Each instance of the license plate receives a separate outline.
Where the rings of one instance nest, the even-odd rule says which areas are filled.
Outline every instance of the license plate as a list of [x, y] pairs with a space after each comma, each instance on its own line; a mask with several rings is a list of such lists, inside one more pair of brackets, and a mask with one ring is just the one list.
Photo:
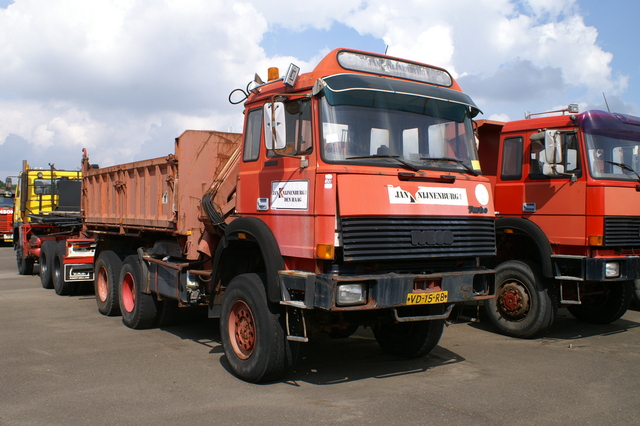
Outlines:
[[409, 305], [438, 304], [441, 303], [446, 303], [448, 300], [448, 291], [438, 291], [440, 292], [420, 293], [409, 293], [407, 296], [406, 304]]

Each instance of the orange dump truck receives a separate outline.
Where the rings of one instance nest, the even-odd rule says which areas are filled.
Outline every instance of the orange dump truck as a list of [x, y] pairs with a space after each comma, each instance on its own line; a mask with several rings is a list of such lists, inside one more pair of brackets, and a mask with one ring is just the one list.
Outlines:
[[491, 179], [495, 197], [497, 245], [496, 280], [496, 297], [485, 304], [488, 317], [503, 334], [519, 337], [531, 337], [548, 328], [553, 322], [558, 306], [565, 306], [576, 319], [593, 323], [607, 323], [617, 320], [626, 312], [634, 293], [634, 283], [640, 276], [640, 117], [594, 110], [578, 113], [577, 105], [571, 105], [568, 109], [508, 123], [480, 121], [478, 126], [480, 160], [484, 174]]
[[422, 356], [437, 345], [453, 303], [493, 298], [494, 271], [481, 266], [481, 257], [495, 255], [493, 198], [488, 180], [480, 175], [472, 119], [479, 111], [446, 70], [427, 65], [376, 54], [340, 49], [331, 52], [313, 71], [302, 75], [293, 64], [283, 78], [272, 68], [267, 84], [258, 78], [244, 91], [244, 134], [188, 130], [176, 139], [175, 155], [105, 168], [92, 167], [86, 155], [83, 162], [83, 232], [96, 238], [95, 287], [99, 311], [106, 315], [122, 314], [124, 324], [135, 329], [170, 323], [179, 307], [207, 305], [210, 317], [219, 317], [222, 344], [233, 373], [246, 381], [259, 382], [281, 378], [295, 363], [300, 343], [323, 331], [335, 337], [347, 337], [360, 326], [370, 327], [383, 350], [404, 357]]

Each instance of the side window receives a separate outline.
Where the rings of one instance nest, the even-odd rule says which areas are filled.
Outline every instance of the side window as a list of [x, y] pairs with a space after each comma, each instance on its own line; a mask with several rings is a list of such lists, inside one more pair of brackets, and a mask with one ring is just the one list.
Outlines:
[[[564, 174], [557, 177], [570, 177], [574, 175], [580, 176], [581, 175], [577, 135], [575, 131], [561, 133], [562, 147], [562, 164], [564, 168]], [[530, 168], [530, 177], [536, 179], [547, 179], [550, 177], [543, 174], [544, 166], [546, 159], [544, 149], [544, 141], [536, 140], [531, 140]]]
[[256, 109], [249, 112], [246, 123], [243, 158], [244, 162], [257, 160], [259, 156], [261, 133], [262, 117], [262, 109]]
[[312, 149], [312, 136], [311, 113], [310, 101], [307, 98], [302, 100], [296, 100], [285, 102], [286, 138], [286, 146], [283, 150], [276, 152], [270, 151], [268, 156], [273, 157], [279, 155], [305, 155], [311, 153]]
[[505, 139], [503, 146], [502, 159], [501, 180], [519, 180], [522, 176], [522, 166], [523, 144], [523, 138], [519, 137]]

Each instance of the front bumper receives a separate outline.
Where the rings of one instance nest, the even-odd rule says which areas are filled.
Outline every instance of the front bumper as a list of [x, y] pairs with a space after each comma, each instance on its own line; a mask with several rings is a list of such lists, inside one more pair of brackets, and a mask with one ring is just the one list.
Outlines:
[[[390, 273], [386, 274], [356, 275], [317, 274], [301, 271], [279, 271], [279, 281], [282, 298], [282, 304], [295, 306], [304, 309], [321, 309], [331, 311], [356, 311], [393, 308], [407, 306], [407, 295], [414, 292], [423, 293], [445, 291], [449, 294], [446, 304], [489, 299], [495, 295], [495, 271], [488, 269], [473, 269], [460, 271], [429, 274], [402, 274]], [[337, 302], [337, 289], [341, 284], [364, 283], [366, 287], [366, 299], [364, 303], [356, 306], [340, 306]], [[424, 283], [438, 283], [436, 285], [426, 289], [422, 287]]]
[[[640, 257], [636, 256], [597, 258], [591, 258], [582, 256], [552, 255], [552, 261], [553, 269], [555, 278], [560, 280], [581, 281], [623, 281], [640, 279]], [[615, 262], [619, 264], [619, 275], [612, 277], [606, 277], [606, 265], [611, 262]]]

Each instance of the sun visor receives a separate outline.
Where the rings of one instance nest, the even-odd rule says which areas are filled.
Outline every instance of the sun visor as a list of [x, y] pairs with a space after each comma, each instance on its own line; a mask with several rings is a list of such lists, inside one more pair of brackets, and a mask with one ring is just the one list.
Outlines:
[[420, 109], [424, 108], [425, 102], [417, 102], [411, 99], [416, 97], [466, 106], [470, 110], [472, 118], [481, 112], [469, 96], [462, 92], [456, 90], [408, 81], [398, 80], [374, 76], [355, 74], [340, 74], [326, 77], [316, 82], [314, 93], [319, 93], [323, 88], [330, 104], [337, 105], [346, 102], [344, 95], [348, 96], [350, 105], [355, 101], [359, 104], [365, 106], [374, 106], [370, 103], [379, 102], [379, 98], [375, 95], [384, 93], [394, 95], [386, 100], [394, 103], [402, 102], [409, 111], [420, 113]]

